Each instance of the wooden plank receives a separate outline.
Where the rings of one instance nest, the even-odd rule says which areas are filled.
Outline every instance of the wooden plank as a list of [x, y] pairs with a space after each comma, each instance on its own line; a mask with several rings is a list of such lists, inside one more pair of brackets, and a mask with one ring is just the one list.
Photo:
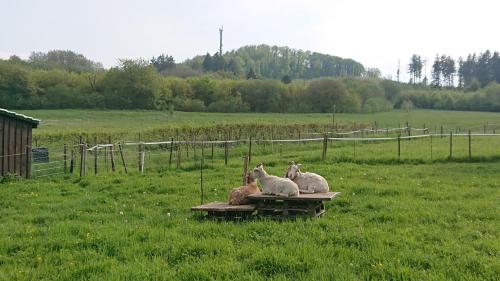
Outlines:
[[3, 176], [4, 172], [3, 171], [3, 160], [4, 156], [3, 145], [4, 125], [4, 119], [6, 119], [2, 116], [0, 116], [0, 176]]
[[299, 196], [293, 197], [284, 197], [280, 196], [270, 195], [259, 193], [248, 195], [249, 199], [258, 201], [259, 200], [272, 200], [295, 201], [330, 201], [334, 198], [340, 195], [340, 192], [328, 192], [326, 193], [303, 194], [299, 194]]
[[28, 124], [24, 122], [21, 128], [21, 139], [20, 137], [21, 153], [22, 153], [20, 159], [20, 173], [21, 177], [26, 177], [26, 136], [28, 128]]
[[193, 207], [190, 209], [193, 211], [207, 211], [226, 212], [252, 212], [256, 209], [256, 205], [229, 205], [228, 203], [224, 202], [212, 202], [210, 203]]
[[8, 168], [9, 173], [14, 173], [15, 171], [15, 155], [14, 157], [15, 151], [15, 127], [16, 123], [14, 119], [10, 119], [9, 122], [9, 145], [8, 143], [9, 151], [9, 165], [9, 170]]
[[16, 120], [15, 139], [15, 163], [14, 170], [17, 175], [21, 176], [21, 154], [23, 153], [22, 148], [22, 131], [24, 123], [18, 120]]
[[32, 149], [32, 127], [28, 125], [27, 131], [26, 142], [27, 143], [26, 150], [27, 154], [26, 165], [26, 178], [31, 178], [31, 174], [32, 158], [31, 147]]
[[3, 144], [3, 151], [4, 155], [3, 160], [3, 175], [7, 174], [9, 170], [9, 156], [8, 158], [9, 152], [9, 148], [8, 150], [9, 142], [9, 138], [10, 130], [9, 126], [10, 126], [9, 118], [5, 117], [4, 119], [4, 123]]

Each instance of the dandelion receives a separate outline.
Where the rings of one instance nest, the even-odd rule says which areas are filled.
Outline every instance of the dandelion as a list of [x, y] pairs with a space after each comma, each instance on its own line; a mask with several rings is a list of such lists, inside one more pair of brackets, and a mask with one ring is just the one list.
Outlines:
[[123, 211], [120, 211], [120, 215], [123, 215], [124, 214]]

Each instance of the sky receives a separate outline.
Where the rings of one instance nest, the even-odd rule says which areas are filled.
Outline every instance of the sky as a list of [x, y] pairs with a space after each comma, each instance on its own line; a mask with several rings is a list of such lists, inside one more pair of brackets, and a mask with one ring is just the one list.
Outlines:
[[480, 53], [487, 49], [500, 51], [500, 42], [498, 16], [500, 1], [490, 0], [463, 1], [459, 0], [349, 0], [250, 0], [143, 0], [139, 1], [123, 0], [0, 0], [0, 58], [6, 58], [14, 54], [26, 59], [32, 51], [46, 52], [54, 49], [71, 50], [82, 54], [92, 60], [100, 62], [107, 68], [117, 65], [119, 58], [150, 58], [164, 53], [172, 55], [178, 63], [195, 55], [217, 52], [219, 42], [219, 27], [224, 25], [223, 50], [228, 51], [246, 45], [269, 44], [319, 52], [357, 60], [367, 67], [376, 67], [382, 71], [383, 76], [395, 79], [399, 61], [401, 66], [401, 80], [408, 79], [407, 65], [412, 54], [417, 54], [428, 60], [427, 69], [429, 74], [435, 54], [446, 54], [456, 58], [475, 52]]

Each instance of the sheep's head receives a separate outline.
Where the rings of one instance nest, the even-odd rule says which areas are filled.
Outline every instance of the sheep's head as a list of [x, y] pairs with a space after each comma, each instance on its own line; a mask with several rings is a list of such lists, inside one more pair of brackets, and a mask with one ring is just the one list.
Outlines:
[[288, 168], [285, 177], [293, 180], [294, 179], [296, 178], [298, 172], [300, 172], [300, 168], [302, 164], [296, 163], [298, 164], [296, 164], [292, 162], [290, 166]]
[[263, 167], [263, 164], [261, 163], [255, 167], [250, 175], [251, 177], [255, 179], [258, 178], [262, 176], [266, 173]]
[[255, 176], [254, 178], [253, 173], [247, 173], [246, 178], [246, 183], [249, 184], [255, 182]]

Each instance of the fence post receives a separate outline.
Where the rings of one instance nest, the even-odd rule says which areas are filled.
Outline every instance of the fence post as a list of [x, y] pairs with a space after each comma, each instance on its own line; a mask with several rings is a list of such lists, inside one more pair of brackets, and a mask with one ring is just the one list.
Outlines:
[[122, 145], [123, 144], [119, 143], [119, 150], [121, 158], [125, 173], [127, 174], [128, 173], [126, 165], [124, 158], [123, 152]]
[[83, 175], [86, 176], [87, 166], [87, 143], [85, 142], [84, 141], [83, 146]]
[[142, 173], [144, 173], [144, 156], [147, 154], [144, 151], [144, 143], [143, 145], [141, 141], [141, 144], [139, 146], [139, 171]]
[[214, 144], [212, 141], [211, 146], [211, 157], [212, 163], [213, 165], [214, 153]]
[[469, 157], [469, 161], [471, 161], [472, 156], [471, 149], [471, 130], [468, 130], [468, 147], [469, 151], [468, 149], [469, 154], [468, 152]]
[[251, 161], [252, 151], [252, 136], [250, 136], [249, 140], [249, 144], [248, 157], [248, 161]]
[[355, 161], [356, 159], [356, 140], [354, 140], [353, 143], [353, 155]]
[[433, 160], [433, 143], [432, 138], [433, 136], [434, 135], [430, 134], [430, 154], [431, 164]]
[[[26, 178], [29, 179], [31, 178], [32, 168], [31, 170], [32, 160], [32, 151], [31, 146], [29, 146], [27, 145], [25, 149], [26, 157]], [[0, 161], [2, 160], [1, 158]]]
[[98, 140], [96, 136], [95, 138], [94, 155], [94, 174], [97, 175], [98, 171]]
[[243, 185], [244, 185], [248, 184], [247, 179], [248, 169], [249, 157], [247, 156], [243, 158], [243, 176], [242, 174]]
[[226, 140], [224, 143], [224, 160], [226, 166], [228, 162], [228, 143]]
[[200, 169], [200, 183], [201, 199], [201, 205], [203, 205], [204, 201], [204, 197], [203, 180], [203, 172], [204, 160], [202, 155], [200, 162], [201, 162]]
[[324, 162], [326, 155], [326, 133], [323, 137], [322, 155], [322, 159]]
[[171, 140], [170, 144], [169, 157], [169, 169], [171, 166], [172, 159], [173, 147], [174, 140], [172, 137]]
[[110, 149], [110, 157], [112, 172], [115, 172], [116, 170], [116, 168], [114, 158], [114, 144], [112, 144], [111, 140], [111, 136], [109, 136], [108, 139], [108, 143], [111, 144]]
[[64, 165], [64, 173], [67, 173], [67, 146], [65, 143], [63, 149]]
[[400, 161], [401, 150], [400, 146], [401, 140], [401, 135], [399, 134], [397, 139], [398, 145], [398, 161]]
[[176, 168], [179, 169], [181, 165], [181, 147], [180, 143], [178, 144], [177, 145], [176, 162]]
[[70, 173], [73, 174], [74, 170], [74, 157], [75, 159], [74, 154], [75, 154], [74, 151], [74, 145], [71, 149], [71, 153], [70, 166]]
[[83, 175], [83, 149], [82, 136], [80, 136], [79, 143], [80, 162], [79, 172], [79, 176], [82, 177]]
[[454, 132], [450, 131], [449, 138], [449, 160], [451, 160], [452, 156], [452, 146], [453, 142], [452, 139], [453, 133]]

